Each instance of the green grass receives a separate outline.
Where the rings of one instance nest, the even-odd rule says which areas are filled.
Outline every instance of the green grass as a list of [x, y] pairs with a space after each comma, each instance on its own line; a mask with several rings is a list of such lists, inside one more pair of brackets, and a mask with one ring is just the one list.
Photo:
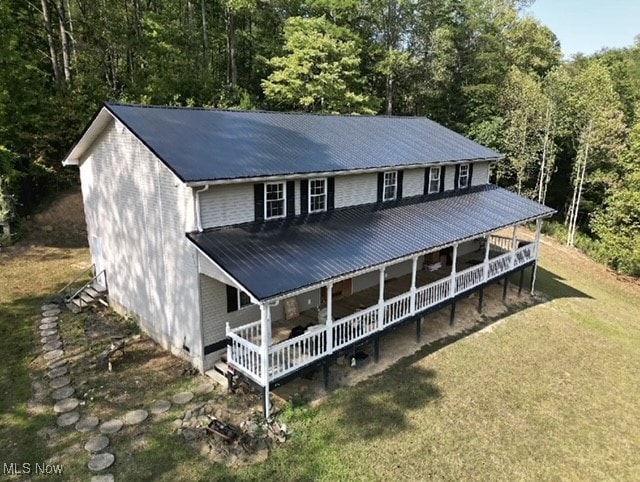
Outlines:
[[[544, 245], [537, 284], [550, 300], [511, 314], [490, 329], [464, 338], [433, 353], [426, 349], [356, 387], [336, 390], [316, 409], [304, 404], [289, 407], [281, 416], [293, 433], [289, 443], [273, 452], [267, 463], [241, 468], [229, 468], [214, 464], [194, 452], [171, 428], [172, 417], [144, 427], [151, 442], [142, 450], [123, 438], [113, 444], [117, 461], [114, 472], [119, 480], [422, 480], [426, 479], [499, 480], [604, 480], [636, 480], [640, 471], [640, 388], [640, 287], [620, 279], [575, 251], [553, 243]], [[48, 263], [40, 286], [21, 288], [28, 272], [34, 273], [34, 264], [22, 263], [23, 274], [12, 276], [3, 289], [0, 322], [3, 349], [1, 415], [0, 438], [16, 461], [46, 457], [50, 451], [36, 435], [37, 430], [53, 420], [52, 416], [29, 417], [25, 407], [30, 395], [28, 371], [35, 344], [31, 326], [42, 296], [67, 277], [63, 269], [56, 271]], [[73, 474], [83, 475], [80, 464], [72, 463]]]

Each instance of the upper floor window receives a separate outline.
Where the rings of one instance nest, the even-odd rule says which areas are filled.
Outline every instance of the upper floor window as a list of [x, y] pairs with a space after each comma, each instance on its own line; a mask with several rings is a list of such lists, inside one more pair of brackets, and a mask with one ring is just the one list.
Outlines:
[[469, 180], [470, 182], [469, 175], [469, 164], [462, 164], [459, 168], [458, 188], [463, 189], [469, 187]]
[[397, 171], [390, 171], [384, 173], [383, 194], [383, 201], [388, 201], [396, 199], [397, 195]]
[[326, 211], [327, 207], [327, 180], [324, 178], [320, 179], [309, 179], [309, 197], [308, 201], [309, 205], [309, 213]]
[[439, 192], [440, 188], [441, 172], [441, 166], [430, 167], [429, 181], [428, 194]]
[[286, 196], [285, 185], [284, 181], [279, 183], [265, 183], [265, 200], [264, 204], [265, 208], [265, 219], [271, 219], [283, 217], [286, 215]]
[[249, 297], [245, 292], [230, 285], [226, 285], [227, 299], [227, 312], [229, 313], [238, 310], [247, 306], [252, 305], [251, 299]]

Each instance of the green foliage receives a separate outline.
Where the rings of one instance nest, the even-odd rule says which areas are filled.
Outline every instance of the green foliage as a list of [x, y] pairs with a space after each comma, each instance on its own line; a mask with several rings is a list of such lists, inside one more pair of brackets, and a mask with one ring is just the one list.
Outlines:
[[371, 97], [365, 93], [364, 82], [358, 75], [358, 69], [360, 64], [359, 53], [355, 37], [349, 29], [334, 25], [324, 18], [310, 18], [292, 17], [285, 22], [284, 33], [285, 44], [284, 46], [285, 56], [273, 57], [268, 64], [275, 70], [262, 84], [266, 98], [277, 107], [288, 109], [300, 109], [310, 112], [349, 113], [375, 114]]

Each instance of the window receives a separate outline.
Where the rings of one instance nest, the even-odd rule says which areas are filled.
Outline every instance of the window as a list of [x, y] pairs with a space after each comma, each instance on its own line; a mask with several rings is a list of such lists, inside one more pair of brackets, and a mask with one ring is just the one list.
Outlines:
[[271, 219], [284, 217], [286, 212], [285, 209], [286, 204], [285, 183], [267, 183], [265, 186], [265, 219]]
[[429, 181], [428, 194], [439, 192], [440, 188], [441, 170], [441, 166], [435, 167], [430, 167], [430, 177]]
[[251, 305], [252, 303], [249, 297], [245, 292], [240, 290], [236, 290], [238, 294], [238, 307], [241, 308]]
[[311, 179], [309, 182], [309, 213], [326, 211], [327, 205], [327, 179]]
[[458, 188], [461, 189], [467, 188], [469, 185], [469, 166], [468, 164], [467, 164], [460, 165], [459, 170]]
[[397, 171], [384, 172], [383, 197], [383, 201], [388, 201], [396, 199], [397, 191]]
[[226, 285], [227, 305], [227, 311], [228, 313], [236, 311], [244, 307], [251, 305], [252, 303], [249, 297], [245, 292], [240, 290], [235, 287], [230, 285]]

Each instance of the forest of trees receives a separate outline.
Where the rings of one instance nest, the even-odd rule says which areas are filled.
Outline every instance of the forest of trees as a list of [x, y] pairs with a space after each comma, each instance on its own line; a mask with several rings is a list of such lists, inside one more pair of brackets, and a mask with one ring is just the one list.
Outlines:
[[76, 182], [77, 171], [62, 169], [61, 160], [105, 99], [139, 103], [336, 113], [412, 115], [426, 116], [505, 154], [493, 173], [495, 182], [556, 208], [568, 245], [587, 243], [594, 255], [620, 271], [640, 276], [640, 39], [630, 47], [564, 60], [554, 32], [526, 13], [530, 0], [8, 0], [0, 0], [0, 218], [26, 216], [45, 197]]

